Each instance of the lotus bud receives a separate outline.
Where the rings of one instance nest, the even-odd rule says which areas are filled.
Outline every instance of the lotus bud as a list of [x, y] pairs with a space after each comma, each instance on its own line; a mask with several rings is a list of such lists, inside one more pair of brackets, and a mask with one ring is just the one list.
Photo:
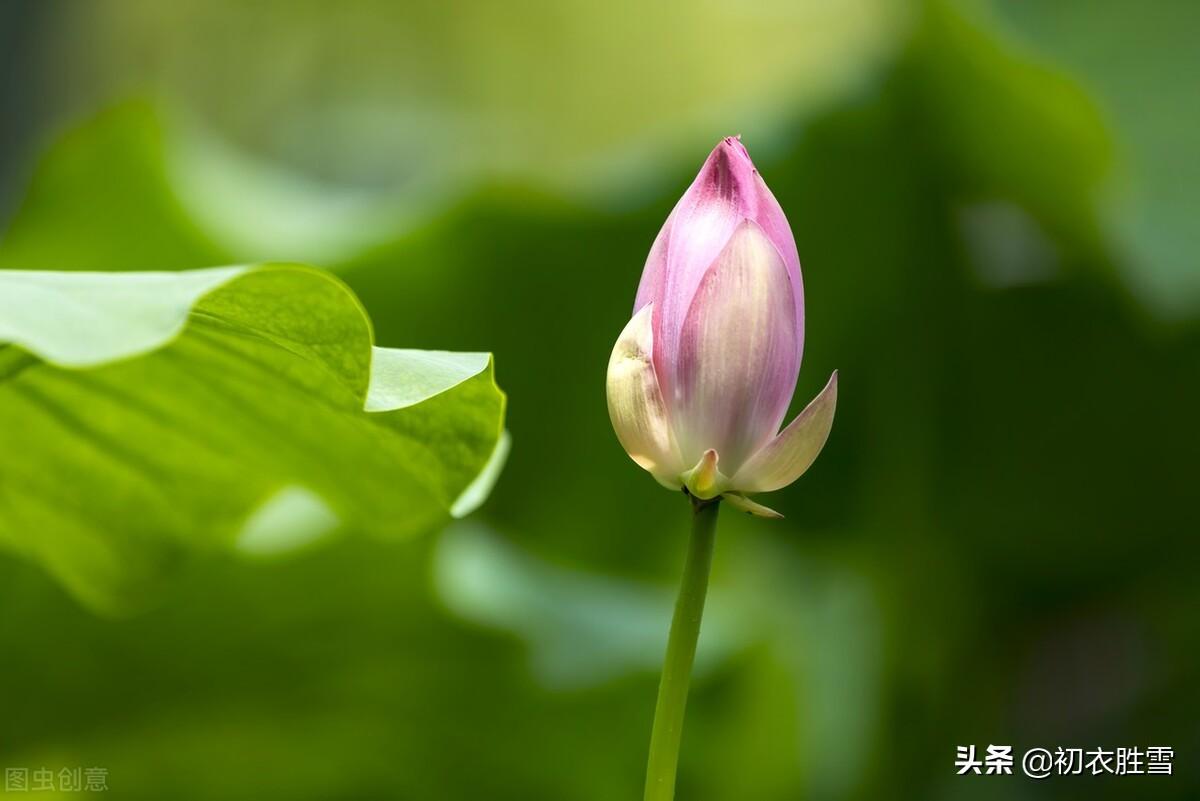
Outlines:
[[607, 396], [610, 416], [619, 440], [632, 459], [665, 486], [705, 500], [721, 496], [740, 509], [765, 516], [778, 516], [743, 495], [780, 489], [795, 481], [815, 460], [830, 432], [836, 401], [836, 371], [820, 394], [781, 432], [780, 428], [795, 389], [802, 356], [804, 319], [803, 289], [797, 248], [785, 215], [755, 168], [738, 137], [721, 141], [665, 222], [651, 248], [638, 289], [633, 314], [616, 342], [608, 367]]

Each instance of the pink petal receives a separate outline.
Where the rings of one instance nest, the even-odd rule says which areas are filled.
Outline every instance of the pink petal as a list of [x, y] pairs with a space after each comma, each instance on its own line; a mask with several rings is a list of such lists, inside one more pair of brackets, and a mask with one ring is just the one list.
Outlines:
[[667, 349], [668, 358], [658, 361], [661, 350], [655, 342], [656, 365], [662, 365], [658, 372], [684, 464], [694, 464], [709, 448], [718, 451], [726, 474], [730, 475], [777, 432], [794, 390], [798, 370], [795, 310], [788, 273], [779, 253], [756, 223], [744, 220], [704, 276], [687, 313], [676, 352]]
[[[755, 168], [739, 138], [729, 137], [720, 142], [710, 155], [692, 184], [679, 201], [656, 238], [646, 262], [635, 303], [635, 311], [652, 302], [656, 303], [654, 326], [656, 346], [655, 361], [660, 366], [674, 358], [686, 315], [705, 275], [736, 229], [745, 220], [756, 222], [777, 250], [786, 268], [794, 310], [797, 370], [802, 351], [804, 317], [802, 277], [796, 245], [784, 213]], [[662, 369], [664, 394], [671, 396], [670, 377]]]

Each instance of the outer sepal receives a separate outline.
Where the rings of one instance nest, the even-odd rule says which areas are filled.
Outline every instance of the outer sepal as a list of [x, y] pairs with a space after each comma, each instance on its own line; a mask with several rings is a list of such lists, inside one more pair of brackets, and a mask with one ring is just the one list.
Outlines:
[[756, 502], [742, 495], [735, 493], [725, 493], [722, 497], [724, 501], [728, 503], [737, 510], [756, 516], [769, 519], [782, 519], [784, 516], [780, 513]]

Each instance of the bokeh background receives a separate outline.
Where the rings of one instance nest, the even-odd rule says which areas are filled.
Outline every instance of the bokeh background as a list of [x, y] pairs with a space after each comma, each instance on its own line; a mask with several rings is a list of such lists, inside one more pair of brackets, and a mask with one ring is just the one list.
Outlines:
[[[831, 441], [810, 474], [769, 501], [788, 516], [777, 524], [725, 515], [684, 744], [679, 799], [1186, 799], [1200, 797], [1200, 605], [1197, 471], [1200, 464], [1200, 102], [1200, 5], [1089, 0], [1013, 4], [939, 1], [590, 2], [49, 2], [9, 0], [0, 9], [0, 268], [166, 270], [264, 260], [296, 260], [335, 270], [363, 299], [381, 345], [492, 351], [510, 402], [511, 459], [488, 504], [475, 516], [416, 543], [378, 543], [349, 531], [282, 559], [207, 559], [146, 612], [116, 619], [88, 610], [33, 564], [0, 555], [0, 766], [106, 766], [111, 795], [131, 799], [456, 799], [614, 801], [639, 797], [659, 663], [686, 534], [688, 508], [628, 461], [608, 426], [602, 379], [610, 348], [628, 316], [643, 260], [661, 222], [719, 137], [739, 132], [793, 223], [805, 271], [809, 326], [797, 404], [841, 369], [841, 400]], [[1174, 747], [1176, 775], [1097, 778], [955, 777], [956, 745]]]

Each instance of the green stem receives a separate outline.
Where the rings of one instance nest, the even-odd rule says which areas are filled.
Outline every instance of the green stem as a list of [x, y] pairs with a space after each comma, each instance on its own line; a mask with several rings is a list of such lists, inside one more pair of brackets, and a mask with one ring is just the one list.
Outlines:
[[688, 690], [705, 601], [715, 539], [719, 502], [693, 500], [693, 526], [679, 593], [675, 607], [658, 695], [651, 738], [644, 798], [648, 801], [672, 801]]

